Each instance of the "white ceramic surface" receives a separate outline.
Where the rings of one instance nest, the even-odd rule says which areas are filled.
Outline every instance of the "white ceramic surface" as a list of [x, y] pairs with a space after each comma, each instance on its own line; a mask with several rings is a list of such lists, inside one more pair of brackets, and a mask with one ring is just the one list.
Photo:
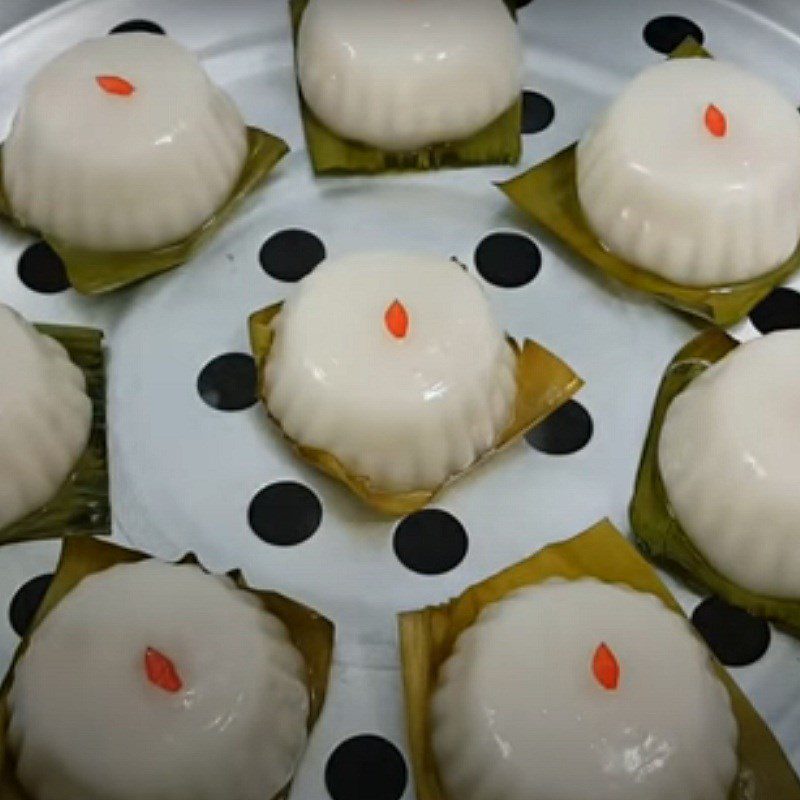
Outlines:
[[308, 5], [299, 28], [297, 51], [298, 75], [305, 99], [319, 119], [342, 136], [389, 150], [406, 150], [434, 143], [463, 139], [486, 126], [513, 105], [521, 87], [521, 48], [517, 29], [502, 0], [416, 0], [410, 3], [393, 0], [319, 0]]
[[[524, 137], [524, 158], [517, 169], [501, 167], [377, 178], [312, 178], [298, 115], [288, 15], [282, 0], [191, 0], [75, 0], [0, 36], [0, 137], [5, 135], [25, 81], [57, 51], [130, 18], [151, 18], [198, 54], [213, 80], [231, 94], [247, 120], [283, 136], [293, 148], [262, 191], [249, 198], [233, 222], [189, 266], [106, 298], [86, 299], [73, 292], [47, 296], [30, 291], [16, 278], [16, 259], [30, 240], [3, 229], [0, 233], [0, 298], [36, 320], [92, 324], [105, 328], [110, 356], [109, 429], [116, 539], [170, 558], [191, 549], [213, 570], [241, 566], [254, 586], [275, 588], [323, 610], [338, 626], [337, 648], [327, 706], [299, 769], [294, 796], [306, 800], [325, 799], [324, 766], [331, 751], [346, 737], [365, 732], [381, 734], [407, 753], [395, 626], [395, 612], [440, 602], [552, 541], [569, 537], [606, 515], [627, 532], [627, 506], [655, 391], [665, 365], [695, 329], [660, 305], [604, 285], [549, 237], [535, 234], [544, 258], [540, 274], [524, 288], [486, 287], [497, 320], [512, 336], [536, 338], [572, 365], [588, 383], [577, 397], [591, 413], [595, 428], [591, 442], [575, 455], [554, 458], [519, 444], [443, 494], [438, 504], [460, 519], [469, 536], [469, 553], [456, 569], [435, 577], [406, 570], [392, 551], [393, 522], [367, 512], [344, 490], [293, 459], [258, 407], [229, 414], [210, 409], [194, 388], [202, 366], [222, 352], [248, 352], [246, 318], [253, 310], [283, 299], [293, 287], [266, 276], [257, 263], [260, 246], [274, 232], [293, 227], [309, 229], [322, 239], [330, 257], [365, 249], [420, 249], [457, 257], [472, 269], [475, 246], [495, 229], [531, 233], [531, 227], [490, 184], [542, 160], [579, 138], [591, 120], [638, 71], [661, 58], [642, 42], [642, 26], [666, 10], [661, 0], [536, 0], [519, 12], [525, 48], [524, 83], [554, 100], [557, 118], [547, 131]], [[692, 17], [707, 31], [709, 48], [777, 84], [789, 96], [798, 94], [794, 65], [800, 57], [800, 15], [793, 4], [775, 0], [752, 3], [674, 0], [667, 11]], [[774, 629], [768, 653], [751, 667], [731, 670], [800, 768], [800, 644]], [[324, 506], [321, 528], [302, 545], [278, 549], [259, 540], [248, 527], [247, 506], [258, 488], [279, 480], [297, 480], [313, 488]], [[53, 568], [59, 547], [50, 542], [6, 547], [0, 554], [0, 610], [27, 579]], [[19, 640], [0, 613], [0, 652], [6, 664]], [[694, 608], [700, 598], [669, 581], [686, 610]], [[410, 781], [403, 798], [415, 796]], [[747, 325], [738, 334], [755, 334]]]
[[[37, 800], [131, 800], [155, 796], [169, 800], [218, 800], [223, 797], [257, 800], [273, 796], [289, 781], [305, 745], [309, 701], [303, 660], [278, 618], [264, 611], [256, 598], [236, 588], [230, 579], [207, 575], [194, 565], [175, 566], [152, 560], [115, 567], [84, 579], [37, 630], [26, 653], [17, 666], [9, 697], [9, 739], [17, 754], [19, 780]], [[168, 659], [171, 681], [154, 682], [148, 658]], [[105, 736], [97, 736], [111, 720], [115, 723]], [[60, 664], [59, 679], [53, 679], [53, 663]]]

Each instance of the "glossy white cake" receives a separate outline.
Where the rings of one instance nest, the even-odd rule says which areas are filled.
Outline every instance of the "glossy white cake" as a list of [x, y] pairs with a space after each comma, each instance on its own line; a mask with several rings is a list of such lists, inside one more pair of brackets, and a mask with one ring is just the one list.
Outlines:
[[326, 261], [300, 283], [277, 317], [275, 338], [265, 371], [265, 398], [270, 412], [293, 441], [332, 453], [352, 473], [369, 479], [373, 489], [399, 491], [436, 488], [449, 477], [467, 468], [484, 452], [493, 447], [511, 419], [516, 397], [516, 361], [512, 350], [493, 317], [488, 301], [477, 282], [457, 263], [435, 256], [375, 251]]
[[800, 375], [795, 365], [800, 364], [800, 331], [780, 331], [742, 345], [694, 380], [671, 404], [666, 413], [659, 441], [658, 464], [670, 504], [683, 529], [712, 566], [740, 586], [763, 595], [800, 598]]
[[41, 334], [31, 325], [7, 306], [0, 304], [0, 370], [6, 377], [0, 385], [0, 529], [38, 509], [53, 497], [66, 479], [86, 447], [90, 433], [92, 417], [92, 404], [87, 394], [84, 374], [70, 359], [65, 349], [52, 338]]
[[644, 70], [622, 92], [588, 132], [577, 148], [577, 189], [588, 224], [609, 249], [622, 258], [678, 284], [708, 286], [744, 281], [776, 268], [794, 252], [800, 238], [800, 118], [796, 106], [759, 78], [718, 59], [673, 59]]
[[115, 567], [84, 579], [43, 621], [15, 670], [11, 692], [9, 738], [17, 757], [17, 777], [35, 800], [269, 800], [291, 779], [305, 745], [309, 701], [302, 656], [293, 646], [281, 621], [264, 611], [256, 599], [235, 587], [228, 579], [208, 575], [192, 565], [175, 566], [153, 560]]
[[590, 579], [575, 581], [554, 580], [518, 591], [484, 609], [473, 626], [460, 635], [450, 658], [443, 665], [432, 701], [432, 742], [440, 776], [449, 799], [463, 800], [726, 800], [737, 770], [737, 726], [726, 690], [714, 674], [708, 653], [685, 619], [667, 609], [655, 596]]
[[343, 137], [391, 151], [409, 150], [425, 145], [468, 138], [496, 119], [518, 99], [521, 89], [521, 46], [517, 26], [502, 0], [311, 0], [303, 15], [297, 39], [297, 70], [302, 93], [311, 110], [327, 127]]
[[126, 33], [83, 41], [51, 61], [29, 82], [3, 150], [3, 182], [14, 213], [22, 223], [67, 244], [102, 251], [148, 250], [177, 241], [194, 231], [223, 204], [241, 173], [247, 150], [246, 127], [230, 97], [213, 85], [194, 56], [170, 38], [142, 33]]

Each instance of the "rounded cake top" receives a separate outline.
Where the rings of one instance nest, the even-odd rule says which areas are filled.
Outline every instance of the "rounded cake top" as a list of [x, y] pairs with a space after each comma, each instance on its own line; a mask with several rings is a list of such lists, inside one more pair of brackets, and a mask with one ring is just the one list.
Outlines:
[[506, 343], [478, 282], [457, 263], [438, 256], [373, 251], [324, 262], [302, 281], [296, 293], [286, 301], [279, 319], [275, 355], [287, 369], [303, 370], [308, 381], [314, 383], [316, 395], [347, 396], [350, 402], [400, 410], [444, 403], [463, 386], [472, 385], [474, 375], [490, 374]]
[[[633, 79], [612, 104], [598, 124], [610, 130], [622, 156], [630, 166], [654, 182], [663, 182], [687, 194], [708, 193], [711, 202], [722, 204], [739, 193], [768, 194], [790, 169], [800, 178], [800, 118], [795, 107], [768, 83], [730, 63], [708, 58], [670, 59], [646, 69]], [[782, 198], [775, 198], [778, 210]]]
[[797, 410], [800, 406], [800, 376], [789, 366], [800, 361], [800, 331], [778, 331], [740, 345], [694, 380], [668, 407], [659, 441], [659, 467], [671, 505], [681, 525], [710, 562], [725, 575], [750, 590], [773, 596], [800, 596], [800, 535], [795, 521], [800, 517], [800, 430], [797, 424]]
[[47, 153], [52, 152], [55, 142], [66, 157], [77, 148], [82, 152], [92, 152], [92, 162], [123, 163], [149, 156], [151, 149], [180, 145], [181, 138], [198, 126], [207, 126], [209, 97], [219, 91], [211, 82], [194, 55], [169, 37], [132, 32], [85, 40], [70, 48], [48, 63], [29, 83], [18, 113], [27, 135], [47, 137]]
[[656, 596], [590, 579], [572, 581], [554, 580], [518, 591], [484, 609], [473, 626], [460, 635], [453, 654], [443, 667], [433, 702], [433, 741], [440, 773], [451, 796], [467, 800], [495, 797], [517, 800], [534, 797], [544, 800], [675, 800], [725, 800], [736, 773], [737, 728], [727, 693], [712, 671], [709, 655], [683, 618], [665, 608]]
[[[86, 578], [53, 609], [32, 636], [30, 646], [15, 669], [10, 698], [10, 740], [18, 756], [18, 776], [25, 787], [40, 800], [140, 800], [145, 799], [258, 800], [275, 795], [290, 779], [303, 749], [309, 700], [302, 657], [290, 641], [282, 623], [226, 578], [211, 576], [192, 565], [175, 566], [149, 559], [135, 564], [119, 565]], [[61, 678], [52, 681], [54, 668]]]
[[27, 413], [31, 406], [48, 399], [52, 392], [58, 392], [64, 384], [81, 389], [85, 388], [85, 379], [82, 372], [72, 363], [63, 347], [53, 339], [42, 334], [32, 325], [15, 311], [0, 303], [0, 341], [4, 342], [0, 350], [0, 371], [14, 380], [4, 380], [0, 389], [0, 422], [4, 421], [12, 426], [20, 413]]
[[299, 80], [306, 100], [321, 120], [341, 135], [388, 149], [407, 149], [435, 142], [464, 138], [486, 126], [514, 103], [521, 90], [521, 48], [518, 30], [504, 0], [311, 0], [302, 17], [297, 44]]
[[[800, 485], [800, 426], [797, 422], [800, 405], [800, 374], [786, 366], [800, 363], [800, 330], [787, 330], [772, 333], [742, 344], [696, 379], [690, 389], [713, 393], [719, 422], [741, 451], [740, 459], [751, 473], [754, 480], [774, 482], [789, 490]], [[706, 446], [714, 444], [707, 440]]]

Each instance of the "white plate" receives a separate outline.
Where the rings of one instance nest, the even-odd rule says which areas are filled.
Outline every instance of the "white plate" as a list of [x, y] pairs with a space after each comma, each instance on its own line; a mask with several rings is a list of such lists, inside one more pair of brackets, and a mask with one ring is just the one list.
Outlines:
[[[120, 541], [168, 558], [192, 549], [213, 570], [241, 567], [252, 584], [277, 589], [319, 608], [337, 622], [338, 644], [330, 699], [296, 781], [294, 798], [326, 798], [324, 775], [330, 753], [345, 739], [361, 733], [378, 734], [406, 752], [395, 630], [395, 612], [441, 601], [549, 543], [572, 535], [606, 515], [627, 531], [626, 509], [655, 390], [666, 363], [694, 329], [665, 308], [603, 285], [563, 249], [534, 231], [491, 184], [551, 155], [579, 136], [592, 116], [637, 70], [661, 57], [642, 40], [646, 22], [667, 12], [691, 17], [704, 29], [710, 48], [769, 78], [792, 96], [800, 53], [800, 14], [781, 0], [746, 5], [723, 0], [675, 0], [667, 10], [661, 0], [537, 0], [519, 11], [526, 44], [526, 86], [550, 97], [556, 108], [555, 120], [545, 131], [525, 136], [525, 155], [519, 168], [489, 168], [370, 179], [313, 179], [306, 156], [297, 106], [287, 12], [283, 0], [90, 0], [62, 5], [0, 36], [0, 135], [4, 136], [26, 78], [61, 49], [131, 18], [152, 19], [201, 56], [210, 74], [234, 96], [248, 121], [284, 137], [293, 149], [272, 178], [212, 244], [190, 264], [140, 287], [100, 299], [31, 292], [17, 277], [16, 262], [30, 240], [0, 231], [0, 297], [34, 320], [85, 323], [105, 328], [109, 352], [109, 412], [115, 535]], [[536, 238], [544, 258], [538, 277], [519, 289], [485, 285], [500, 321], [514, 335], [537, 339], [567, 360], [587, 381], [578, 398], [594, 420], [594, 435], [585, 447], [572, 455], [548, 456], [522, 442], [446, 492], [436, 505], [455, 516], [467, 532], [468, 550], [461, 564], [441, 575], [422, 575], [403, 566], [393, 550], [394, 525], [365, 511], [346, 491], [294, 460], [257, 405], [235, 413], [212, 409], [201, 400], [195, 384], [204, 365], [221, 354], [247, 351], [246, 318], [251, 311], [281, 299], [294, 287], [269, 277], [259, 265], [259, 249], [270, 235], [294, 227], [315, 233], [331, 256], [371, 246], [423, 249], [457, 257], [474, 270], [474, 249], [491, 231], [516, 231]], [[800, 766], [800, 644], [774, 630], [766, 656], [732, 672], [773, 728], [796, 766]], [[261, 486], [292, 480], [309, 487], [322, 503], [322, 522], [315, 534], [297, 546], [279, 547], [261, 541], [248, 526], [248, 505]], [[56, 543], [4, 547], [0, 561], [0, 608], [6, 608], [21, 585], [54, 566]], [[397, 798], [403, 772], [379, 763], [370, 786], [371, 800]], [[0, 657], [4, 666], [18, 642], [4, 613], [0, 626]], [[335, 800], [363, 797], [345, 778], [350, 765], [345, 758]], [[679, 600], [690, 613], [700, 599], [678, 586]], [[737, 333], [755, 335], [748, 322]], [[414, 797], [410, 780], [403, 797]]]

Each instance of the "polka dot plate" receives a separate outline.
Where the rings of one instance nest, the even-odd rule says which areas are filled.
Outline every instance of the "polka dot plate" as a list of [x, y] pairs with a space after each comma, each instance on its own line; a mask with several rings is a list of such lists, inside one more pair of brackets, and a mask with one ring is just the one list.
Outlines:
[[[295, 91], [288, 17], [283, 0], [102, 0], [72, 0], [0, 36], [0, 135], [4, 136], [26, 79], [56, 53], [83, 38], [131, 29], [170, 34], [197, 52], [212, 77], [234, 96], [248, 121], [286, 138], [293, 151], [208, 248], [188, 265], [140, 286], [101, 298], [83, 298], [70, 289], [58, 259], [44, 244], [0, 230], [0, 298], [35, 320], [96, 325], [106, 331], [109, 359], [109, 417], [115, 539], [168, 559], [192, 550], [214, 571], [241, 567], [252, 585], [277, 589], [322, 610], [337, 623], [338, 644], [328, 704], [298, 775], [293, 796], [305, 800], [395, 800], [414, 797], [407, 764], [395, 624], [397, 611], [439, 602], [555, 540], [571, 536], [606, 515], [627, 531], [626, 509], [656, 387], [667, 361], [694, 332], [690, 324], [656, 304], [602, 283], [550, 238], [534, 230], [492, 185], [548, 157], [580, 136], [590, 119], [637, 70], [658, 60], [689, 33], [704, 39], [715, 53], [738, 61], [800, 100], [795, 65], [800, 62], [800, 12], [780, 0], [751, 4], [729, 0], [536, 0], [522, 5], [518, 14], [525, 41], [524, 154], [521, 165], [368, 178], [313, 178], [305, 151]], [[425, 250], [456, 258], [481, 280], [500, 321], [513, 336], [534, 338], [566, 359], [587, 382], [577, 397], [524, 440], [446, 491], [434, 507], [392, 522], [363, 509], [344, 489], [295, 460], [254, 400], [254, 366], [248, 354], [246, 319], [252, 311], [280, 300], [326, 256], [379, 247]], [[697, 627], [767, 719], [794, 762], [800, 768], [800, 645], [764, 623], [668, 581]], [[46, 586], [59, 548], [52, 542], [5, 547], [0, 558], [0, 659], [5, 667]], [[781, 287], [735, 333], [743, 337], [800, 324], [800, 293]]]

